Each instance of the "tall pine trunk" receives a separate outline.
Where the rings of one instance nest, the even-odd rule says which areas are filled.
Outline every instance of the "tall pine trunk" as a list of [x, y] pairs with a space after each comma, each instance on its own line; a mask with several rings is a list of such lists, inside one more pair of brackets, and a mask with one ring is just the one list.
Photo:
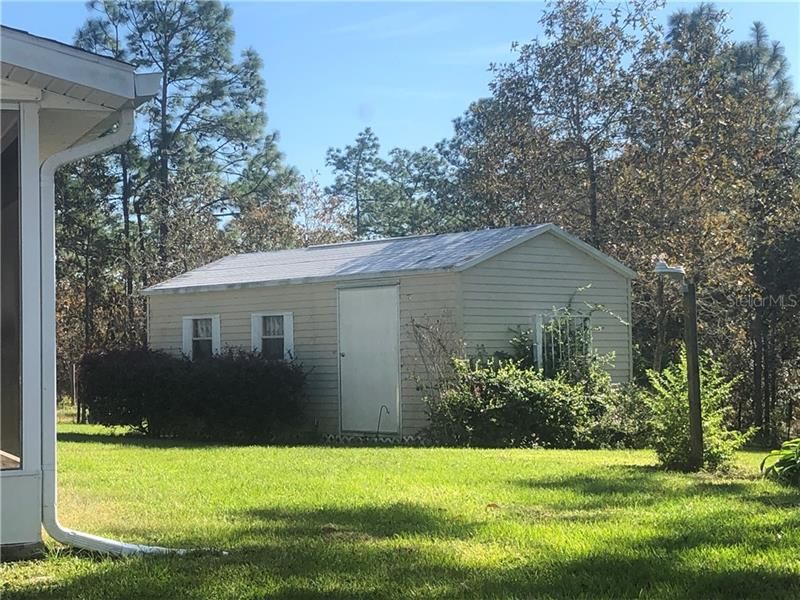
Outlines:
[[129, 344], [136, 339], [133, 292], [134, 288], [134, 277], [132, 261], [130, 224], [130, 200], [131, 192], [129, 168], [129, 155], [130, 143], [128, 143], [120, 154], [120, 159], [122, 186], [121, 206], [123, 215], [123, 250], [125, 266], [126, 327], [126, 339]]
[[[762, 427], [764, 418], [763, 401], [763, 325], [761, 312], [759, 308], [756, 308], [751, 326], [751, 346], [753, 351], [752, 360], [753, 369], [752, 378], [753, 424], [758, 427]], [[763, 438], [763, 430], [759, 436]]]
[[[133, 206], [136, 219], [139, 256], [138, 266], [139, 268], [139, 280], [142, 289], [146, 288], [149, 283], [148, 271], [146, 266], [147, 260], [142, 202], [140, 196], [133, 200]], [[145, 330], [138, 329], [137, 336], [140, 343], [147, 344], [146, 334]], [[146, 314], [146, 297], [142, 296], [141, 301], [141, 314]]]
[[771, 400], [772, 378], [772, 366], [774, 361], [771, 360], [771, 355], [772, 347], [769, 332], [769, 327], [766, 319], [762, 324], [762, 335], [763, 339], [762, 344], [763, 358], [762, 373], [763, 385], [761, 394], [763, 407], [763, 417], [762, 426], [763, 438], [766, 442], [771, 444], [772, 439], [771, 424], [772, 405]]
[[161, 266], [165, 267], [168, 261], [167, 250], [167, 240], [169, 232], [168, 220], [169, 216], [169, 208], [167, 204], [167, 191], [169, 183], [169, 161], [168, 157], [170, 140], [169, 140], [167, 116], [168, 108], [168, 80], [167, 76], [169, 61], [168, 45], [166, 45], [164, 56], [164, 73], [159, 101], [160, 115], [160, 134], [158, 146], [158, 159], [159, 204], [160, 212], [158, 242], [158, 253]]

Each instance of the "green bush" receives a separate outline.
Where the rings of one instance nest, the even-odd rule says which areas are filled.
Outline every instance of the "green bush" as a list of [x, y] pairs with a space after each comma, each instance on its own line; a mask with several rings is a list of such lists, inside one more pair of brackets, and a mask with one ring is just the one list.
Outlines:
[[[652, 433], [652, 444], [661, 463], [668, 469], [687, 470], [689, 462], [689, 415], [686, 353], [685, 349], [681, 352], [680, 361], [659, 372], [648, 370], [647, 375], [653, 390], [646, 395], [652, 415], [650, 422]], [[709, 355], [703, 355], [700, 362], [701, 397], [704, 450], [703, 457], [704, 467], [709, 470], [724, 469], [731, 461], [735, 452], [754, 434], [754, 429], [744, 433], [728, 428], [726, 421], [730, 412], [729, 398], [738, 378], [727, 379], [720, 365]]]
[[652, 417], [650, 407], [646, 399], [644, 390], [632, 383], [612, 387], [609, 382], [608, 387], [596, 395], [590, 404], [596, 406], [595, 415], [584, 437], [586, 447], [619, 448], [646, 448], [651, 441], [650, 421]]
[[282, 361], [268, 361], [256, 354], [228, 352], [205, 360], [193, 361], [145, 349], [86, 354], [80, 366], [79, 395], [88, 408], [90, 422], [106, 425], [124, 425], [154, 437], [165, 436], [204, 440], [233, 441], [259, 441], [268, 440], [299, 423], [305, 374], [298, 365]]
[[780, 449], [774, 450], [768, 454], [762, 462], [761, 466], [761, 470], [764, 476], [775, 479], [784, 483], [800, 487], [800, 438], [796, 438], [783, 443]]
[[427, 400], [430, 423], [428, 433], [436, 443], [477, 447], [522, 447], [535, 446], [569, 448], [579, 443], [581, 429], [585, 427], [588, 420], [588, 411], [580, 389], [557, 379], [545, 379], [536, 370], [523, 368], [512, 360], [467, 361], [453, 358], [454, 381], [438, 398]]

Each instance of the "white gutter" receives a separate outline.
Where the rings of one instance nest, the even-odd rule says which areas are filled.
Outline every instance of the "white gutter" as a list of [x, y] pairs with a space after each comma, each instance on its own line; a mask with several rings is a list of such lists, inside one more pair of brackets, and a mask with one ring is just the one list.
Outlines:
[[57, 511], [56, 433], [56, 372], [55, 228], [55, 172], [62, 165], [106, 151], [126, 143], [133, 133], [134, 108], [120, 110], [117, 131], [84, 144], [66, 149], [51, 156], [43, 162], [40, 168], [41, 235], [42, 245], [41, 272], [42, 381], [42, 524], [49, 535], [61, 543], [93, 551], [120, 555], [178, 553], [184, 552], [161, 547], [133, 544], [112, 540], [65, 528], [58, 522]]

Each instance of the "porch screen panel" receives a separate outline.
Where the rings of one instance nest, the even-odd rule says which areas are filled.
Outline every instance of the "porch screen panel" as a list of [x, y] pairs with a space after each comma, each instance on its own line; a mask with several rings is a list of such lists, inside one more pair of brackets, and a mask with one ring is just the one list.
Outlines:
[[0, 128], [2, 132], [2, 153], [0, 165], [0, 468], [5, 469], [21, 468], [21, 356], [20, 205], [18, 112], [14, 110], [1, 110], [0, 115]]

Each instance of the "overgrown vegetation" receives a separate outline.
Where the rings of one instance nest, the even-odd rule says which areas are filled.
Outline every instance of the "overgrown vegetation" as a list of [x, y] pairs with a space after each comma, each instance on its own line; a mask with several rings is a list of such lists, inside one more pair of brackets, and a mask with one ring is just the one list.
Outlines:
[[640, 389], [633, 385], [613, 386], [607, 372], [599, 365], [593, 366], [584, 381], [571, 382], [562, 374], [547, 378], [541, 370], [529, 367], [512, 358], [468, 359], [453, 358], [451, 378], [438, 394], [425, 396], [431, 423], [427, 432], [434, 442], [442, 444], [481, 447], [622, 448], [643, 448], [649, 441], [649, 408]]
[[455, 377], [453, 385], [444, 391], [437, 401], [429, 403], [430, 432], [436, 441], [447, 444], [480, 447], [524, 447], [537, 446], [561, 448], [575, 447], [579, 440], [579, 432], [588, 420], [587, 407], [579, 390], [561, 380], [542, 378], [536, 370], [521, 367], [513, 360], [470, 361], [453, 358]]
[[229, 441], [267, 441], [300, 423], [305, 375], [299, 365], [283, 361], [266, 361], [257, 354], [228, 352], [208, 359], [193, 361], [146, 349], [87, 354], [79, 367], [80, 396], [88, 408], [90, 422], [110, 426], [125, 426], [153, 437], [175, 437], [194, 440]]
[[[648, 376], [652, 389], [645, 394], [652, 414], [651, 421], [653, 446], [661, 463], [669, 469], [688, 470], [690, 445], [689, 426], [689, 414], [686, 353], [684, 349], [680, 356], [680, 361], [659, 372], [649, 371]], [[712, 471], [726, 468], [730, 464], [735, 452], [755, 434], [755, 429], [740, 433], [730, 425], [731, 411], [729, 398], [738, 379], [726, 377], [720, 364], [706, 353], [700, 360], [701, 400], [703, 423], [704, 467]]]
[[782, 445], [780, 449], [774, 450], [765, 458], [761, 464], [762, 473], [766, 476], [788, 484], [800, 487], [800, 438], [785, 441]]
[[596, 402], [598, 406], [595, 417], [590, 423], [585, 438], [590, 446], [602, 448], [645, 448], [651, 446], [652, 439], [650, 407], [645, 399], [646, 392], [638, 385], [631, 383], [611, 387], [607, 373], [603, 371], [598, 375], [606, 380], [603, 384], [603, 393], [598, 396]]
[[511, 354], [499, 352], [490, 356], [484, 351], [469, 359], [464, 356], [464, 343], [453, 336], [450, 321], [445, 319], [412, 320], [412, 328], [424, 374], [418, 378], [431, 422], [427, 432], [434, 442], [450, 445], [496, 447], [523, 447], [527, 446], [600, 448], [642, 448], [649, 442], [649, 408], [636, 384], [613, 385], [608, 370], [613, 364], [613, 355], [601, 355], [591, 349], [591, 313], [603, 307], [591, 307], [589, 312], [581, 313], [568, 306], [553, 309], [552, 314], [536, 321], [533, 328], [513, 327], [509, 329]]
[[613, 386], [607, 369], [613, 362], [613, 356], [602, 356], [591, 350], [590, 314], [575, 313], [570, 307], [553, 308], [552, 317], [538, 321], [533, 328], [513, 327], [509, 329], [511, 354], [500, 352], [489, 355], [484, 351], [466, 358], [464, 342], [454, 334], [456, 330], [447, 314], [438, 318], [412, 319], [411, 326], [421, 370], [415, 379], [426, 403], [431, 424], [425, 433], [435, 444], [486, 447], [644, 447], [647, 432], [646, 404], [637, 404], [639, 390], [634, 386]]

